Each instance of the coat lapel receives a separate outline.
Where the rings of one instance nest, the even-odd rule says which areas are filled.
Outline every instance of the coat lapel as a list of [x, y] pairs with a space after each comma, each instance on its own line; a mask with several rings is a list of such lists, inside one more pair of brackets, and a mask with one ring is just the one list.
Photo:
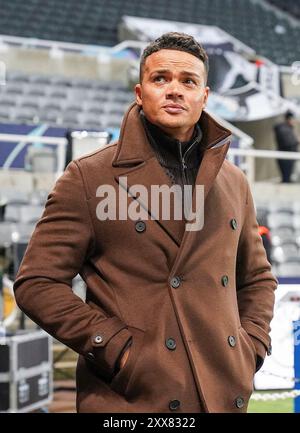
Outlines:
[[[220, 169], [225, 158], [230, 144], [230, 138], [226, 138], [224, 142], [218, 147], [207, 149], [205, 153], [196, 179], [192, 202], [192, 210], [196, 211], [196, 191], [197, 185], [203, 186], [204, 190], [203, 199], [204, 201], [202, 209], [201, 206], [199, 212], [203, 212], [201, 221], [204, 222], [205, 201], [208, 194]], [[177, 269], [181, 267], [181, 264], [188, 260], [193, 249], [201, 243], [200, 238], [205, 232], [205, 221], [203, 227], [199, 230], [185, 230], [184, 232], [179, 250], [170, 273], [172, 275], [177, 273]]]
[[[172, 185], [170, 180], [157, 160], [155, 154], [153, 157], [129, 170], [128, 169], [120, 171], [115, 177], [115, 180], [130, 194], [130, 201], [136, 199], [148, 214], [148, 219], [154, 219], [163, 230], [170, 236], [177, 246], [179, 246], [184, 232], [185, 226], [183, 220], [175, 220], [172, 210], [174, 206], [171, 199], [170, 214], [170, 219], [164, 219], [161, 211], [162, 207], [161, 199], [159, 202], [158, 213], [156, 211], [151, 205], [151, 189], [154, 185], [161, 186], [166, 185], [169, 189]], [[134, 194], [134, 185], [141, 185], [146, 188], [148, 201], [141, 195]]]
[[[171, 194], [171, 200], [170, 219], [163, 218], [162, 211], [158, 214], [151, 209], [151, 187], [155, 185], [159, 186], [166, 185], [171, 188], [172, 184], [168, 176], [160, 165], [153, 150], [148, 140], [143, 126], [139, 116], [139, 108], [135, 102], [129, 108], [123, 120], [116, 152], [112, 164], [115, 169], [115, 179], [117, 183], [129, 193], [129, 201], [136, 200], [140, 203], [141, 207], [147, 212], [150, 218], [155, 219], [160, 228], [175, 242], [178, 247], [186, 243], [188, 236], [191, 232], [185, 230], [185, 220], [175, 220], [173, 204], [174, 206], [173, 194]], [[230, 142], [230, 131], [225, 128], [216, 122], [213, 118], [203, 111], [199, 122], [203, 133], [203, 137], [202, 141], [206, 147], [197, 177], [195, 185], [204, 185], [204, 197], [206, 197], [223, 162], [227, 152]], [[145, 200], [143, 196], [138, 194], [132, 193], [134, 185], [142, 185], [146, 188], [148, 200]], [[196, 199], [195, 193], [196, 188], [194, 188], [192, 203], [192, 209], [195, 209]], [[160, 201], [158, 209], [162, 209]]]
[[192, 205], [192, 210], [196, 211], [196, 190], [198, 186], [202, 186], [204, 190], [204, 203], [207, 196], [220, 169], [226, 156], [228, 149], [230, 145], [230, 138], [227, 137], [215, 146], [208, 149], [204, 152], [203, 158], [196, 178], [194, 192], [193, 190]]

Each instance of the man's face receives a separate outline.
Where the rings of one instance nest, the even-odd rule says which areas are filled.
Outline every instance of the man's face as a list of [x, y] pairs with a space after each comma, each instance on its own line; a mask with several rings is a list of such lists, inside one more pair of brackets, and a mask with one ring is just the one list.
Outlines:
[[205, 86], [206, 78], [204, 63], [199, 59], [193, 55], [182, 51], [170, 49], [163, 49], [152, 54], [146, 58], [142, 82], [135, 87], [136, 99], [138, 105], [142, 106], [145, 115], [149, 121], [158, 126], [168, 134], [182, 141], [190, 139], [193, 132], [194, 126], [199, 119], [208, 97], [209, 87]]

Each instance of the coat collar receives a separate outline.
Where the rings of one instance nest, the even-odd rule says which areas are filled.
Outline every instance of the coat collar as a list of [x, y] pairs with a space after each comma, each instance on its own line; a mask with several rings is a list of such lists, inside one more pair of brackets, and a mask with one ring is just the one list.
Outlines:
[[[116, 151], [112, 164], [114, 167], [119, 166], [129, 165], [146, 161], [156, 155], [155, 154], [150, 145], [143, 125], [140, 119], [140, 108], [135, 102], [130, 105], [123, 119]], [[206, 149], [213, 147], [224, 139], [230, 137], [231, 131], [216, 122], [207, 112], [203, 111], [199, 120], [199, 125], [203, 134], [201, 144], [202, 142]]]
[[112, 165], [115, 166], [125, 166], [137, 163], [140, 163], [149, 159], [155, 155], [148, 141], [147, 136], [142, 123], [139, 118], [139, 107], [134, 101], [130, 106], [125, 115], [122, 122], [118, 143], [114, 159]]
[[[124, 187], [132, 198], [137, 200], [141, 205], [166, 233], [179, 247], [186, 238], [189, 232], [185, 230], [185, 221], [173, 219], [171, 211], [171, 219], [164, 219], [159, 215], [155, 215], [149, 208], [148, 203], [144, 203], [142, 197], [131, 194], [130, 189], [134, 191], [134, 185], [141, 184], [147, 188], [150, 197], [151, 195], [151, 185], [167, 185], [172, 188], [171, 180], [159, 163], [155, 154], [149, 142], [144, 128], [139, 115], [140, 107], [134, 102], [129, 108], [124, 117], [121, 127], [120, 136], [112, 163], [113, 167], [116, 167], [115, 179], [120, 185]], [[199, 120], [199, 124], [203, 134], [201, 143], [205, 148], [202, 160], [197, 176], [195, 184], [204, 185], [204, 200], [209, 192], [226, 156], [230, 143], [231, 132], [218, 123], [207, 113], [204, 110]], [[192, 199], [192, 209], [196, 208], [195, 188]], [[123, 181], [122, 177], [126, 177], [126, 184], [123, 185]]]
[[198, 123], [195, 125], [192, 138], [189, 140], [181, 143], [179, 140], [169, 136], [166, 134], [157, 126], [148, 121], [141, 109], [140, 113], [140, 117], [146, 131], [148, 139], [154, 150], [161, 165], [168, 168], [180, 168], [182, 156], [186, 154], [187, 149], [189, 149], [186, 157], [185, 155], [185, 162], [188, 168], [194, 168], [199, 167], [202, 155], [201, 148], [202, 132]]

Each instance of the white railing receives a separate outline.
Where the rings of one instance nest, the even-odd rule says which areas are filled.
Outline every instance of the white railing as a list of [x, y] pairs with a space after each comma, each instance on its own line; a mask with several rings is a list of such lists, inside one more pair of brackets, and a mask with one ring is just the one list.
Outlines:
[[110, 49], [110, 47], [107, 47], [95, 45], [80, 44], [69, 42], [63, 42], [59, 41], [47, 40], [35, 38], [28, 38], [15, 36], [11, 36], [0, 34], [0, 45], [2, 50], [5, 50], [5, 46], [17, 46], [39, 48], [45, 48], [51, 50], [71, 51], [78, 52], [84, 52], [89, 49], [93, 49], [97, 51], [100, 51], [104, 49]]
[[[255, 164], [257, 158], [278, 159], [283, 159], [300, 161], [300, 152], [291, 152], [271, 150], [264, 150], [249, 148], [229, 148], [228, 155], [229, 160], [233, 161], [236, 156], [244, 157], [243, 169], [250, 183], [255, 183]], [[19, 152], [27, 143], [35, 143], [52, 145], [57, 146], [57, 161], [58, 159], [57, 175], [60, 175], [64, 171], [66, 146], [67, 142], [66, 138], [58, 137], [35, 136], [8, 134], [0, 133], [0, 142], [11, 142], [18, 143], [18, 148]], [[239, 139], [244, 140], [244, 145], [249, 145], [252, 139], [244, 133]], [[9, 159], [12, 160], [9, 155], [1, 169], [2, 171], [11, 167], [6, 163]], [[238, 130], [232, 132], [242, 132]]]
[[5, 51], [10, 47], [42, 48], [48, 50], [50, 56], [60, 56], [68, 52], [81, 53], [88, 53], [89, 55], [93, 55], [101, 60], [101, 55], [111, 56], [127, 48], [134, 48], [142, 51], [148, 43], [146, 42], [135, 40], [127, 40], [119, 43], [112, 47], [111, 46], [107, 46], [91, 44], [81, 44], [69, 42], [46, 40], [35, 38], [28, 38], [15, 36], [1, 35], [0, 33], [0, 52]]
[[292, 152], [271, 150], [249, 149], [229, 148], [228, 154], [230, 161], [236, 156], [241, 156], [245, 158], [245, 172], [250, 183], [253, 184], [255, 181], [255, 164], [256, 158], [278, 159], [295, 160], [300, 160], [300, 152]]

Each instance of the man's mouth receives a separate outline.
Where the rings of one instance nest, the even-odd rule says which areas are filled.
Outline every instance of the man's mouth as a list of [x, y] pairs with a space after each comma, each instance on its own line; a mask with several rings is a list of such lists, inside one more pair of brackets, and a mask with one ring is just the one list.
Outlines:
[[163, 107], [165, 111], [171, 114], [176, 114], [181, 113], [186, 110], [185, 109], [184, 107], [178, 104], [168, 104]]

